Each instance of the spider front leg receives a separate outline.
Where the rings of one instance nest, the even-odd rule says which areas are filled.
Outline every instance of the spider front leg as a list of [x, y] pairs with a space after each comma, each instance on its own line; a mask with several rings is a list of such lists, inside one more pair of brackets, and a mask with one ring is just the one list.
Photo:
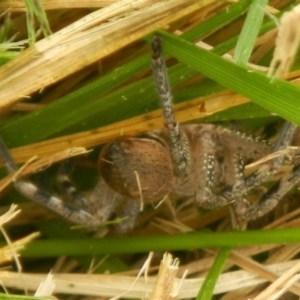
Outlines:
[[[234, 201], [218, 196], [218, 189], [220, 188], [222, 168], [220, 160], [224, 155], [224, 151], [229, 150], [228, 155], [225, 155], [225, 163], [232, 164], [230, 171], [225, 172], [225, 176], [229, 174], [233, 180], [231, 183], [234, 184], [233, 191], [237, 190], [237, 186], [244, 185], [242, 155], [247, 156], [250, 152], [250, 157], [254, 157], [262, 152], [261, 148], [269, 148], [262, 145], [257, 152], [255, 141], [246, 136], [242, 136], [241, 134], [219, 126], [207, 124], [199, 126], [195, 125], [188, 125], [179, 127], [174, 115], [172, 98], [165, 65], [161, 52], [161, 39], [155, 35], [152, 44], [152, 65], [153, 73], [157, 89], [159, 93], [165, 124], [168, 134], [166, 137], [170, 151], [177, 179], [177, 183], [174, 190], [178, 194], [188, 195], [193, 194], [199, 206], [209, 209], [215, 209], [229, 204]], [[232, 155], [231, 152], [235, 152], [238, 148], [239, 153]], [[240, 194], [239, 198], [244, 200], [244, 196]], [[240, 142], [237, 146], [235, 142], [235, 139]], [[185, 184], [189, 180], [192, 184]], [[223, 180], [224, 184], [229, 183]]]
[[[257, 185], [260, 181], [264, 181], [271, 176], [277, 173], [280, 167], [287, 163], [294, 165], [293, 171], [282, 178], [279, 183], [269, 190], [261, 199], [251, 206], [245, 214], [241, 217], [247, 220], [253, 220], [267, 213], [277, 206], [277, 205], [289, 191], [299, 183], [300, 179], [300, 168], [299, 161], [300, 147], [293, 152], [286, 151], [286, 153], [278, 157], [273, 163], [269, 171], [267, 171], [268, 176], [262, 174], [264, 173], [260, 171], [256, 174], [253, 174], [254, 178], [249, 177], [247, 184], [247, 188], [251, 188], [251, 185]], [[283, 150], [287, 147], [291, 145], [294, 139], [296, 132], [299, 128], [299, 127], [291, 123], [286, 121], [277, 144], [275, 147], [275, 150]], [[267, 169], [268, 166], [263, 168]]]
[[247, 221], [256, 219], [272, 210], [289, 190], [298, 183], [300, 179], [299, 170], [297, 155], [299, 155], [299, 151], [288, 151], [287, 147], [291, 145], [294, 139], [298, 126], [288, 122], [285, 122], [281, 131], [280, 136], [273, 150], [274, 153], [281, 150], [286, 150], [285, 153], [278, 156], [269, 163], [261, 167], [261, 168], [245, 179], [243, 186], [236, 182], [232, 187], [224, 189], [221, 193], [220, 197], [227, 200], [229, 202], [234, 201], [239, 195], [247, 193], [254, 188], [262, 184], [277, 173], [282, 166], [288, 162], [296, 163], [296, 165], [293, 172], [282, 179], [278, 185], [276, 185], [269, 191], [257, 202], [247, 209], [236, 211], [239, 219]]
[[[248, 208], [247, 196], [246, 183], [244, 176], [244, 158], [251, 159], [256, 159], [261, 158], [271, 152], [271, 148], [269, 144], [254, 138], [253, 137], [225, 127], [214, 125], [208, 125], [206, 124], [201, 126], [206, 130], [206, 135], [198, 128], [196, 147], [192, 156], [201, 158], [208, 157], [206, 153], [210, 153], [210, 157], [214, 159], [214, 172], [207, 172], [207, 169], [212, 169], [211, 163], [205, 164], [198, 172], [203, 173], [202, 177], [198, 175], [200, 179], [196, 184], [198, 187], [196, 195], [197, 203], [202, 207], [209, 209], [216, 209], [232, 203], [236, 210], [244, 210]], [[204, 195], [203, 189], [207, 190], [207, 185], [210, 186], [210, 194]], [[230, 198], [224, 195], [227, 190], [230, 190]], [[219, 169], [222, 173], [221, 178], [216, 171]], [[212, 148], [216, 152], [212, 156]], [[227, 187], [224, 192], [224, 186]], [[204, 158], [204, 162], [208, 161]], [[209, 181], [211, 184], [207, 184]]]
[[300, 167], [298, 164], [290, 174], [284, 177], [279, 183], [275, 185], [254, 204], [243, 214], [240, 215], [240, 219], [247, 221], [254, 220], [266, 214], [275, 208], [278, 204], [288, 192], [300, 182]]
[[[66, 219], [75, 224], [91, 226], [99, 225], [99, 221], [93, 216], [91, 214], [80, 208], [77, 208], [67, 203], [45, 191], [40, 189], [36, 186], [30, 182], [23, 179], [14, 179], [13, 182], [15, 187], [21, 194], [35, 202], [49, 209], [62, 216]], [[5, 166], [9, 174], [15, 173], [18, 169], [4, 142], [0, 138], [0, 155]]]
[[117, 205], [120, 200], [115, 193], [101, 178], [97, 183], [88, 197], [84, 197], [78, 193], [74, 185], [71, 181], [70, 176], [73, 170], [74, 166], [74, 159], [68, 159], [61, 164], [57, 178], [57, 182], [63, 195], [71, 202], [74, 206], [82, 209], [94, 216], [100, 222], [105, 222], [109, 219]]
[[168, 132], [169, 141], [171, 156], [174, 163], [175, 169], [175, 174], [181, 175], [186, 173], [190, 162], [190, 156], [188, 142], [184, 132], [181, 131], [177, 122], [174, 115], [173, 105], [173, 101], [169, 83], [166, 69], [165, 62], [162, 56], [161, 42], [161, 38], [158, 36], [154, 36], [151, 46], [152, 46], [152, 69], [155, 82], [158, 92], [165, 122], [165, 126]]
[[[226, 166], [226, 185], [233, 185], [237, 183], [241, 186], [245, 185], [244, 169], [245, 163], [243, 158], [240, 154], [231, 152], [232, 151], [226, 151], [229, 153], [225, 154], [225, 159], [224, 159]], [[249, 202], [248, 204], [247, 198], [245, 194], [239, 194], [231, 205], [230, 207], [232, 228], [243, 227], [243, 225], [237, 220], [236, 216], [236, 212], [246, 210], [249, 206]]]

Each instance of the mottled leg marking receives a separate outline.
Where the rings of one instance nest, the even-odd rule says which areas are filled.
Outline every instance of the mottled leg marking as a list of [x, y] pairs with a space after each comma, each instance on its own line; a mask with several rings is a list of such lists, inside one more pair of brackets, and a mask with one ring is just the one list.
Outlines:
[[74, 168], [74, 160], [72, 159], [67, 159], [61, 164], [57, 178], [57, 182], [61, 192], [69, 201], [77, 207], [79, 207], [86, 210], [88, 206], [88, 202], [87, 199], [80, 195], [77, 191], [70, 178], [70, 176]]
[[[46, 207], [53, 211], [62, 216], [73, 223], [83, 225], [98, 225], [99, 221], [91, 215], [83, 210], [74, 207], [53, 196], [47, 192], [40, 189], [31, 183], [25, 180], [21, 179], [15, 179], [13, 183], [18, 191], [26, 197], [37, 203]], [[8, 150], [2, 139], [0, 139], [0, 155], [7, 170], [11, 174], [17, 171], [18, 168]]]
[[29, 199], [49, 209], [62, 216], [66, 219], [75, 224], [91, 226], [89, 225], [99, 225], [99, 221], [91, 215], [84, 210], [75, 207], [67, 203], [45, 191], [39, 189], [33, 184], [22, 179], [19, 179], [14, 181], [15, 188], [23, 195]]
[[[227, 160], [233, 168], [226, 173], [232, 172], [232, 176], [234, 177], [230, 180], [232, 180], [234, 184], [233, 186], [237, 186], [242, 189], [245, 185], [244, 168], [244, 161], [241, 155], [236, 153], [232, 153], [230, 152], [227, 158]], [[235, 191], [233, 187], [233, 192], [236, 196], [233, 202], [232, 203], [233, 212], [232, 213], [234, 218], [233, 219], [234, 227], [238, 226], [238, 221], [236, 220], [236, 216], [245, 214], [249, 207], [249, 203], [247, 199], [247, 194], [238, 194], [236, 190]], [[227, 181], [226, 184], [228, 185]]]
[[181, 132], [178, 124], [175, 118], [173, 107], [173, 101], [167, 74], [164, 60], [162, 56], [161, 37], [155, 36], [152, 43], [152, 66], [153, 74], [157, 90], [158, 90], [160, 101], [162, 107], [165, 123], [165, 127], [167, 128], [169, 135], [170, 152], [174, 163], [175, 170], [178, 175], [185, 174], [187, 171], [190, 160], [190, 155], [187, 140], [183, 132]]
[[213, 133], [207, 132], [202, 132], [202, 141], [200, 145], [203, 156], [203, 160], [201, 168], [201, 175], [199, 179], [198, 187], [196, 193], [196, 201], [199, 206], [209, 209], [213, 209], [219, 206], [218, 205], [217, 200], [215, 196], [215, 189], [219, 182], [219, 176], [216, 174], [220, 173], [220, 166], [217, 157], [217, 146], [213, 138]]

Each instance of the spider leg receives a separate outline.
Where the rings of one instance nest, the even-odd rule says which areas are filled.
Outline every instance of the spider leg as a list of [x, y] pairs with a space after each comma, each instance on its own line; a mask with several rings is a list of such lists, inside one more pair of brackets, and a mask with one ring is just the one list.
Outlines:
[[[230, 129], [219, 126], [215, 126], [211, 131], [210, 141], [216, 140], [214, 144], [215, 151], [224, 158], [223, 165], [224, 178], [221, 181], [216, 178], [214, 180], [214, 189], [211, 188], [210, 198], [205, 199], [200, 202], [200, 206], [211, 209], [222, 207], [232, 203], [236, 210], [242, 212], [246, 210], [249, 206], [246, 197], [248, 191], [246, 187], [246, 181], [244, 177], [244, 157], [256, 159], [264, 156], [272, 151], [270, 145], [263, 141], [256, 140], [252, 137]], [[203, 138], [203, 133], [201, 133], [201, 141], [203, 141], [200, 146], [200, 149], [205, 149], [206, 145], [209, 148], [204, 151], [208, 153], [214, 148], [209, 143], [209, 138], [206, 142]], [[218, 191], [218, 187], [220, 187], [220, 182], [227, 187]], [[216, 149], [217, 145], [222, 145], [222, 148]], [[209, 177], [204, 181], [212, 181]], [[203, 197], [200, 192], [201, 197]]]
[[[271, 188], [261, 199], [251, 206], [248, 210], [242, 217], [246, 220], [253, 220], [267, 213], [277, 206], [278, 202], [294, 187], [299, 183], [300, 179], [300, 166], [296, 155], [299, 155], [299, 151], [295, 151], [297, 152], [293, 154], [288, 159], [295, 164], [293, 171], [281, 179], [279, 183]], [[281, 150], [289, 146], [292, 142], [294, 138], [295, 134], [299, 127], [289, 122], [285, 122], [284, 127], [282, 133], [282, 141], [279, 140], [275, 147]], [[274, 163], [275, 167], [275, 172], [282, 165], [284, 164], [286, 159], [285, 155], [281, 155]], [[295, 155], [295, 157], [292, 156]]]
[[137, 218], [140, 213], [141, 204], [139, 200], [138, 199], [126, 198], [124, 202], [124, 206], [123, 206], [121, 211], [118, 216], [118, 217], [122, 219], [122, 221], [115, 226], [117, 231], [120, 233], [125, 233], [130, 231], [134, 228], [135, 222]]
[[165, 126], [168, 132], [169, 138], [169, 143], [171, 156], [175, 167], [175, 171], [177, 175], [181, 175], [186, 173], [190, 162], [190, 156], [187, 139], [183, 132], [181, 131], [177, 121], [176, 121], [174, 113], [172, 96], [169, 83], [164, 58], [163, 60], [162, 53], [161, 38], [155, 35], [152, 42], [152, 68], [154, 79], [159, 95], [160, 101], [162, 108], [165, 122]]
[[[191, 174], [198, 174], [197, 183], [196, 182], [197, 188], [195, 192], [195, 196], [197, 204], [201, 207], [208, 209], [213, 209], [219, 206], [214, 196], [215, 191], [219, 183], [222, 171], [220, 163], [218, 159], [218, 148], [216, 144], [214, 132], [212, 132], [209, 130], [204, 130], [203, 132], [199, 132], [201, 138], [197, 139], [197, 146], [195, 149], [196, 154], [192, 156], [197, 158], [191, 165]], [[194, 170], [195, 167], [198, 170]]]
[[117, 217], [121, 219], [121, 222], [115, 225], [115, 229], [120, 233], [125, 233], [130, 231], [133, 229], [135, 221], [139, 214], [141, 205], [140, 200], [135, 199], [131, 198], [125, 198], [110, 188], [105, 182], [105, 181], [100, 179], [89, 198], [88, 199], [88, 206], [87, 210], [97, 218], [97, 220], [101, 220], [101, 222], [106, 222], [110, 218], [112, 214], [119, 205], [123, 203], [121, 210], [118, 214]]
[[70, 178], [70, 174], [71, 174], [74, 168], [74, 160], [72, 159], [68, 159], [63, 162], [62, 163], [59, 169], [59, 172], [57, 176], [57, 183], [60, 189], [60, 190], [65, 197], [70, 200], [70, 202], [76, 206], [86, 210], [88, 207], [88, 203], [87, 199], [78, 193], [76, 188], [72, 182]]
[[116, 207], [120, 201], [120, 196], [114, 191], [105, 183], [103, 179], [100, 179], [94, 188], [92, 192], [88, 198], [84, 197], [78, 193], [75, 187], [72, 183], [69, 175], [73, 171], [74, 165], [74, 159], [68, 159], [62, 163], [57, 180], [59, 185], [66, 196], [70, 199], [71, 203], [89, 213], [97, 219], [99, 223], [105, 222], [110, 218]]
[[[233, 185], [237, 183], [241, 187], [245, 185], [244, 168], [245, 165], [243, 157], [240, 154], [231, 152], [232, 151], [226, 151], [229, 152], [225, 156], [226, 163], [228, 170], [226, 170], [226, 185]], [[248, 209], [249, 205], [247, 198], [245, 194], [238, 194], [235, 200], [230, 207], [232, 216], [231, 220], [234, 229], [235, 227], [242, 225], [238, 223], [236, 216]], [[233, 166], [229, 169], [229, 166]], [[232, 193], [235, 193], [234, 189]]]
[[[245, 226], [239, 222], [241, 220], [237, 220], [237, 216], [242, 215], [248, 210], [249, 204], [247, 197], [248, 192], [246, 188], [246, 180], [244, 174], [244, 170], [245, 164], [244, 159], [245, 157], [255, 159], [263, 157], [272, 151], [271, 145], [266, 142], [240, 132], [220, 127], [219, 137], [222, 144], [225, 145], [226, 149], [224, 157], [224, 163], [227, 169], [225, 176], [225, 187], [231, 187], [231, 192], [235, 199], [223, 197], [224, 190], [216, 196], [218, 203], [225, 205], [231, 203], [231, 210], [233, 227], [241, 226]], [[246, 191], [240, 194], [240, 190]]]
[[87, 210], [95, 217], [102, 222], [106, 222], [111, 216], [117, 206], [121, 200], [121, 196], [111, 189], [104, 181], [105, 180], [100, 179], [88, 199], [88, 206]]
[[[231, 198], [234, 197], [238, 193], [246, 193], [255, 187], [260, 185], [268, 179], [275, 175], [279, 170], [282, 165], [284, 165], [287, 159], [294, 159], [289, 157], [292, 154], [287, 151], [285, 154], [277, 156], [274, 160], [262, 167], [251, 175], [246, 178], [244, 186], [240, 186], [237, 182], [230, 191], [232, 195]], [[275, 144], [273, 152], [277, 152], [277, 151], [286, 149], [287, 147], [291, 145], [294, 139], [297, 129], [298, 131], [298, 126], [286, 121], [283, 126], [280, 136], [276, 144]]]
[[[99, 221], [94, 217], [83, 209], [79, 209], [69, 204], [64, 202], [60, 199], [51, 195], [51, 194], [46, 191], [40, 189], [32, 183], [22, 179], [14, 179], [13, 182], [15, 187], [21, 194], [35, 202], [53, 211], [62, 216], [73, 223], [83, 225], [98, 225]], [[18, 168], [2, 139], [0, 139], [0, 155], [6, 168], [8, 173], [12, 174], [18, 170]]]
[[[278, 202], [277, 198], [280, 199], [280, 195], [285, 194], [294, 184], [298, 183], [297, 175], [297, 171], [291, 175], [291, 177], [282, 182], [276, 192], [273, 190], [265, 197], [253, 206], [250, 207], [246, 198], [248, 193], [254, 188], [260, 185], [277, 173], [282, 165], [288, 161], [298, 164], [297, 159], [295, 155], [300, 151], [288, 150], [283, 154], [276, 157], [269, 163], [265, 165], [248, 177], [244, 179], [244, 166], [242, 157], [257, 158], [262, 157], [270, 152], [270, 145], [256, 140], [251, 137], [219, 126], [215, 131], [222, 145], [226, 148], [224, 154], [224, 164], [225, 168], [230, 168], [230, 170], [225, 170], [225, 182], [226, 187], [219, 192], [211, 193], [211, 198], [203, 201], [200, 205], [211, 209], [224, 206], [229, 204], [233, 205], [235, 213], [240, 220], [249, 220], [265, 213], [269, 207], [268, 211], [272, 209]], [[274, 152], [285, 149], [292, 144], [296, 131], [298, 127], [288, 122], [285, 122], [277, 142], [273, 149]], [[272, 199], [269, 197], [272, 193]], [[270, 205], [266, 204], [267, 200]]]
[[[233, 202], [241, 195], [246, 195], [249, 191], [265, 182], [268, 179], [275, 175], [279, 170], [287, 161], [292, 162], [298, 160], [293, 155], [295, 156], [295, 152], [286, 151], [286, 153], [278, 156], [272, 161], [270, 163], [263, 166], [261, 168], [245, 179], [244, 183], [242, 184], [238, 182], [232, 186], [223, 190], [220, 196], [225, 202], [227, 198], [228, 203]], [[279, 184], [275, 186], [262, 197], [259, 201], [252, 205], [249, 209], [237, 211], [238, 217], [244, 220], [250, 220], [258, 218], [260, 216], [265, 214], [273, 209], [284, 195], [294, 186], [300, 181], [300, 170], [299, 166], [296, 166], [293, 172], [281, 180]], [[285, 122], [279, 138], [274, 148], [274, 152], [285, 149], [292, 144], [294, 138], [298, 127], [295, 125], [288, 122]]]
[[270, 211], [277, 206], [277, 205], [289, 191], [299, 183], [300, 179], [300, 166], [298, 165], [294, 168], [293, 172], [288, 175], [280, 181], [278, 185], [276, 185], [264, 195], [261, 199], [251, 206], [248, 210], [242, 217], [243, 219], [248, 220], [253, 220], [259, 217], [264, 215]]

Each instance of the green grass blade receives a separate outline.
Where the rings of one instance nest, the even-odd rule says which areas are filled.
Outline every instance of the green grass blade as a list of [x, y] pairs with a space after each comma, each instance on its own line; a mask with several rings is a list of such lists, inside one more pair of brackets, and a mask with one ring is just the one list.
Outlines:
[[217, 14], [213, 17], [187, 32], [180, 36], [185, 39], [190, 41], [195, 39], [200, 38], [208, 34], [211, 34], [217, 30], [225, 26], [234, 20], [238, 18], [246, 11], [250, 4], [251, 4], [252, 0], [242, 0], [235, 3], [225, 9]]
[[[70, 229], [70, 224], [61, 220], [53, 219], [42, 221], [37, 223], [38, 230], [42, 232], [44, 237], [50, 240], [54, 239], [52, 247], [59, 247], [59, 243], [63, 240], [77, 240], [86, 239], [86, 235], [78, 230], [74, 230]], [[126, 271], [128, 270], [128, 266], [119, 258], [114, 256], [105, 257], [105, 255], [101, 254], [93, 257], [95, 261], [101, 261], [101, 264], [97, 265], [98, 266], [93, 269], [93, 273], [103, 273], [108, 270], [112, 273], [116, 273]], [[74, 257], [81, 265], [85, 270], [89, 270], [91, 266], [91, 258], [89, 257], [81, 255]]]
[[291, 228], [287, 229], [263, 230], [228, 232], [196, 232], [173, 235], [157, 235], [149, 236], [127, 237], [126, 241], [120, 237], [96, 239], [87, 238], [81, 239], [56, 240], [43, 240], [35, 241], [26, 247], [22, 252], [22, 257], [50, 257], [64, 255], [97, 255], [110, 253], [111, 254], [148, 252], [151, 251], [178, 251], [194, 249], [209, 248], [237, 247], [258, 245], [294, 243], [300, 243], [300, 228]]
[[248, 98], [270, 111], [278, 114], [289, 121], [300, 124], [300, 107], [299, 103], [300, 95], [300, 89], [292, 84], [281, 80], [275, 80], [271, 82], [264, 74], [251, 70], [245, 68], [235, 64], [211, 52], [201, 49], [190, 43], [172, 35], [162, 32], [162, 34], [165, 52], [177, 58], [182, 62], [190, 66], [199, 72], [216, 81], [223, 86], [240, 94]]
[[268, 3], [268, 0], [254, 0], [251, 5], [246, 19], [240, 35], [237, 43], [234, 55], [234, 60], [237, 64], [246, 65], [249, 59], [251, 54], [263, 20], [264, 14], [264, 9]]
[[196, 300], [203, 300], [212, 299], [214, 288], [218, 279], [221, 274], [223, 270], [223, 267], [226, 262], [227, 258], [230, 253], [232, 249], [230, 248], [224, 248], [219, 251], [219, 252], [215, 259], [213, 264], [209, 270], [209, 271], [206, 277], [196, 298]]
[[6, 294], [0, 293], [0, 300], [52, 300], [55, 298], [51, 296], [44, 297], [40, 296], [39, 297], [33, 296], [26, 296], [16, 295]]
[[[56, 101], [37, 111], [22, 117], [15, 121], [8, 124], [0, 129], [0, 134], [10, 148], [42, 140], [77, 124], [89, 121], [83, 110], [87, 111], [93, 115], [99, 111], [102, 107], [111, 106], [112, 102], [101, 98], [104, 94], [121, 84], [132, 76], [144, 69], [149, 65], [149, 57], [145, 55], [131, 62], [84, 87]], [[98, 111], [93, 110], [95, 105], [92, 102], [98, 103]], [[99, 114], [97, 119], [105, 118]]]
[[[37, 111], [21, 117], [15, 121], [11, 121], [8, 125], [4, 126], [0, 129], [0, 133], [5, 140], [9, 147], [15, 147], [44, 140], [55, 136], [87, 130], [138, 115], [154, 109], [158, 107], [156, 91], [151, 76], [143, 81], [137, 82], [123, 88], [104, 97], [107, 93], [141, 70], [149, 67], [150, 63], [150, 55], [147, 54], [139, 58], [87, 86], [72, 93]], [[168, 70], [171, 80], [172, 88], [197, 72], [185, 64], [179, 64]], [[216, 84], [207, 88], [206, 82], [195, 87], [196, 94], [192, 97], [197, 97], [210, 94], [224, 89]], [[188, 100], [189, 91], [185, 92], [179, 91], [179, 95], [177, 95], [177, 90], [173, 88], [174, 98], [176, 103]], [[242, 1], [244, 10], [248, 1]], [[221, 119], [226, 120], [226, 112], [224, 112]], [[221, 50], [219, 54], [224, 54]]]
[[46, 36], [50, 35], [51, 33], [50, 27], [48, 22], [47, 17], [42, 5], [39, 0], [31, 1], [33, 0], [25, 0], [27, 25], [28, 35], [29, 44], [32, 45], [35, 43], [36, 39], [35, 19], [37, 19], [41, 27], [43, 34]]

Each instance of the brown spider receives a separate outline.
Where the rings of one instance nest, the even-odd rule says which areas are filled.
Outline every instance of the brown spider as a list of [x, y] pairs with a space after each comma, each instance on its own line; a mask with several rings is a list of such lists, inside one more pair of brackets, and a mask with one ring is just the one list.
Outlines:
[[[197, 124], [179, 125], [174, 116], [172, 99], [164, 61], [161, 55], [161, 41], [159, 37], [155, 36], [152, 43], [152, 67], [155, 81], [160, 98], [165, 124], [165, 128], [136, 137], [122, 137], [111, 143], [105, 145], [101, 152], [99, 160], [99, 169], [104, 180], [100, 180], [89, 198], [85, 199], [73, 193], [74, 206], [65, 202], [23, 179], [17, 179], [14, 183], [17, 190], [30, 199], [54, 211], [73, 223], [83, 225], [96, 226], [108, 220], [120, 202], [124, 202], [122, 215], [125, 219], [118, 226], [120, 231], [126, 232], [133, 228], [135, 220], [139, 213], [142, 203], [148, 203], [161, 200], [168, 195], [175, 197], [194, 197], [199, 206], [209, 209], [216, 209], [232, 203], [236, 215], [239, 220], [248, 221], [263, 215], [276, 206], [279, 201], [300, 179], [299, 168], [295, 167], [293, 172], [283, 179], [276, 188], [272, 189], [250, 208], [246, 198], [248, 192], [255, 187], [260, 185], [277, 172], [280, 166], [288, 160], [287, 155], [280, 155], [275, 158], [248, 177], [244, 178], [244, 159], [256, 160], [270, 153], [286, 148], [292, 143], [297, 127], [286, 121], [277, 143], [274, 147], [263, 141], [230, 129], [215, 124]], [[17, 167], [2, 140], [0, 146], [0, 154], [9, 173], [15, 172]], [[63, 172], [60, 179], [62, 185], [68, 185], [69, 181]]]

